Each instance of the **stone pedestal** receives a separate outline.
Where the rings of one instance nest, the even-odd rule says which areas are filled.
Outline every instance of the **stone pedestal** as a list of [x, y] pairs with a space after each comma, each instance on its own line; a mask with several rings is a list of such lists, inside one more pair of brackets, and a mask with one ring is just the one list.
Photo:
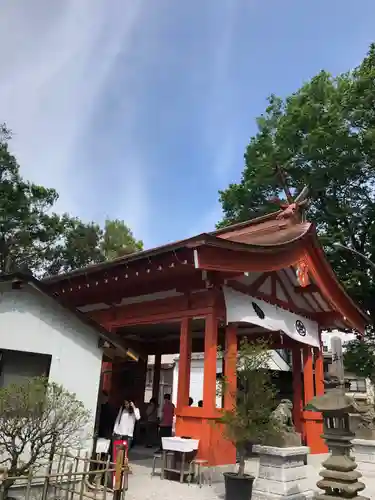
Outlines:
[[369, 487], [375, 480], [375, 440], [361, 439], [352, 439], [353, 448], [352, 453], [358, 466], [357, 470], [362, 474], [363, 478], [363, 482]]
[[254, 452], [259, 453], [259, 475], [255, 482], [252, 496], [252, 500], [304, 500], [313, 498], [313, 492], [307, 488], [307, 467], [305, 464], [309, 448], [302, 446], [282, 448], [269, 446], [262, 446], [258, 445], [253, 448]]

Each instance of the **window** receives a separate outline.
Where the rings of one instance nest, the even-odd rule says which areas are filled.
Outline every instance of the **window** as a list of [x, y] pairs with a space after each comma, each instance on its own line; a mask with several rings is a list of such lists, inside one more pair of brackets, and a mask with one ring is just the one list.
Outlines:
[[51, 363], [51, 356], [49, 355], [20, 351], [2, 350], [0, 353], [0, 387], [5, 387], [11, 384], [21, 384], [26, 379], [43, 376], [48, 377]]
[[326, 375], [328, 375], [330, 370], [330, 368], [332, 364], [331, 360], [324, 360], [323, 367], [325, 376]]
[[364, 379], [348, 379], [350, 380], [346, 380], [350, 383], [350, 388], [347, 389], [347, 392], [356, 393], [364, 393], [367, 391], [366, 384], [366, 380]]

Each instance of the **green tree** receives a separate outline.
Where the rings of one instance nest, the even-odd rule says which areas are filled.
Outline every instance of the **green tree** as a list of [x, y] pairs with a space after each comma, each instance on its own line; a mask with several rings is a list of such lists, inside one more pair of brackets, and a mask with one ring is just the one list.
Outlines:
[[288, 183], [293, 192], [299, 192], [306, 184], [310, 189], [311, 203], [307, 217], [316, 224], [318, 232], [329, 259], [337, 275], [353, 298], [375, 319], [375, 282], [366, 262], [355, 254], [334, 247], [335, 242], [349, 246], [375, 261], [375, 45], [371, 45], [369, 52], [363, 61], [355, 70], [334, 77], [324, 70], [286, 99], [271, 96], [264, 114], [257, 119], [258, 131], [251, 139], [245, 154], [245, 165], [240, 183], [231, 185], [220, 194], [224, 217], [219, 226], [248, 219], [257, 215], [263, 210], [275, 210], [275, 205], [270, 200], [281, 195], [280, 185], [275, 173], [275, 166], [280, 165], [284, 169]]
[[375, 334], [373, 330], [369, 330], [364, 339], [358, 338], [346, 343], [344, 355], [344, 363], [345, 369], [349, 372], [357, 375], [358, 376], [370, 379], [373, 384], [375, 384]]
[[[239, 463], [238, 475], [243, 477], [245, 469], [246, 447], [249, 442], [253, 444], [263, 444], [280, 433], [281, 429], [277, 421], [270, 416], [275, 408], [275, 403], [277, 391], [272, 382], [272, 373], [268, 368], [268, 364], [271, 354], [268, 344], [262, 341], [250, 342], [245, 339], [241, 341], [236, 359], [237, 373], [237, 387], [231, 396], [236, 403], [231, 409], [224, 410], [220, 422], [224, 427], [225, 436], [236, 446], [240, 458]], [[219, 390], [224, 393], [231, 390], [225, 378], [221, 382]]]
[[58, 194], [54, 189], [46, 188], [24, 180], [20, 174], [20, 168], [15, 157], [9, 150], [9, 142], [12, 134], [3, 123], [0, 127], [0, 272], [29, 271], [40, 276], [57, 274], [80, 268], [140, 250], [143, 246], [142, 242], [135, 239], [131, 231], [122, 220], [107, 220], [103, 231], [98, 224], [92, 222], [86, 223], [75, 217], [65, 214], [59, 215], [51, 211], [58, 198]]
[[11, 134], [3, 124], [0, 128], [0, 272], [11, 272], [17, 270], [38, 270], [44, 267], [46, 257], [50, 250], [62, 233], [61, 218], [50, 211], [58, 197], [57, 192], [23, 180], [19, 173], [19, 166], [14, 156], [9, 151], [8, 144]]
[[85, 224], [77, 218], [72, 218], [64, 214], [61, 218], [62, 233], [57, 243], [49, 249], [47, 256], [47, 263], [45, 273], [47, 275], [53, 275], [81, 268], [91, 264], [99, 263], [105, 260], [100, 249], [100, 244], [103, 233], [98, 224], [92, 223]]
[[76, 218], [71, 218], [63, 215], [61, 223], [64, 229], [63, 233], [58, 244], [49, 251], [48, 265], [46, 269], [46, 275], [53, 275], [81, 268], [91, 264], [99, 263], [139, 251], [143, 249], [143, 242], [135, 239], [132, 232], [124, 222], [120, 220], [105, 220], [104, 231], [98, 224], [92, 223], [86, 224]]
[[104, 233], [100, 243], [100, 250], [105, 260], [109, 260], [139, 251], [143, 250], [143, 242], [135, 239], [133, 233], [125, 223], [121, 220], [115, 219], [117, 220], [105, 220]]

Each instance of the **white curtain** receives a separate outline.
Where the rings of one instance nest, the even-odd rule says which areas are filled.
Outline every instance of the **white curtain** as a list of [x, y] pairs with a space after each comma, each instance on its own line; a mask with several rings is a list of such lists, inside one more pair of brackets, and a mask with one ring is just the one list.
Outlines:
[[318, 323], [304, 317], [288, 311], [279, 307], [237, 291], [229, 287], [223, 287], [226, 307], [227, 323], [238, 322], [244, 322], [260, 326], [268, 330], [275, 331], [281, 331], [294, 340], [308, 345], [314, 347], [320, 347]]

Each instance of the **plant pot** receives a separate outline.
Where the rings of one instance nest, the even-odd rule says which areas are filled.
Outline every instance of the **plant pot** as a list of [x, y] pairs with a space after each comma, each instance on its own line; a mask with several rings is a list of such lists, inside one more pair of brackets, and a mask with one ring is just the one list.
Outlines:
[[241, 477], [236, 473], [227, 472], [224, 473], [225, 485], [225, 500], [250, 500], [252, 496], [252, 491], [253, 483], [255, 479], [253, 476], [245, 474], [245, 475]]

